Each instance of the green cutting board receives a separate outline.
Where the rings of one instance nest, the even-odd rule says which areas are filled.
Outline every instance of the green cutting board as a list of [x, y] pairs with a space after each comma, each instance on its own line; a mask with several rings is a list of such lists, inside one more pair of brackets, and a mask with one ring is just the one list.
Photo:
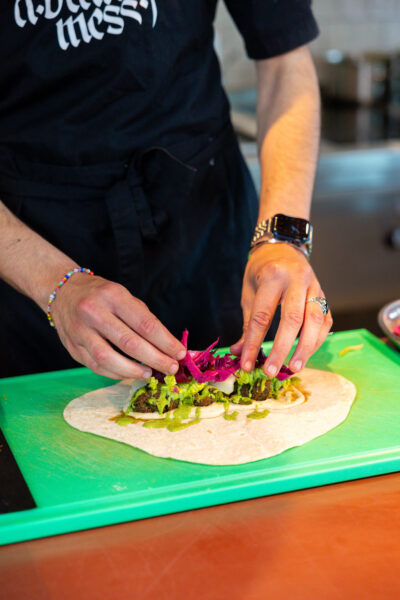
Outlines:
[[[1, 380], [0, 425], [37, 505], [34, 509], [0, 515], [0, 544], [14, 542], [229, 502], [396, 471], [400, 465], [400, 353], [387, 347], [368, 331], [358, 330], [331, 335], [307, 366], [335, 371], [354, 382], [358, 391], [356, 400], [346, 421], [328, 433], [300, 447], [294, 448], [272, 458], [237, 466], [210, 466], [154, 457], [124, 444], [73, 429], [63, 421], [63, 409], [70, 400], [88, 391], [114, 383], [83, 368], [60, 372], [5, 379]], [[348, 346], [362, 344], [364, 348], [339, 357], [340, 350]]]

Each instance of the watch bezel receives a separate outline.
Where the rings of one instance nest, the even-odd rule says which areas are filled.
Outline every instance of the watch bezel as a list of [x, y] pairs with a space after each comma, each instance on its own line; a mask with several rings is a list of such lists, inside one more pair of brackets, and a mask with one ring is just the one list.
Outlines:
[[[279, 213], [273, 216], [271, 220], [270, 231], [275, 238], [283, 240], [294, 241], [304, 244], [310, 241], [312, 233], [312, 225], [308, 220], [297, 217], [293, 217]], [[303, 232], [298, 234], [296, 233], [290, 234], [281, 232], [284, 225], [286, 226], [288, 222], [294, 225], [294, 224], [302, 226]]]

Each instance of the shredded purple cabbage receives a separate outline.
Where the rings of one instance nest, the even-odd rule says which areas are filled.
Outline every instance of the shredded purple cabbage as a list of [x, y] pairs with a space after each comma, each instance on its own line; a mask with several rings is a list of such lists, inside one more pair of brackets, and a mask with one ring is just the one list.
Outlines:
[[278, 376], [276, 376], [279, 381], [282, 381], [290, 377], [294, 374], [289, 368], [284, 365], [283, 365], [277, 375]]
[[[188, 350], [186, 356], [179, 363], [179, 369], [175, 376], [177, 383], [183, 383], [188, 381], [193, 377], [198, 383], [215, 382], [220, 382], [225, 381], [228, 377], [236, 372], [240, 367], [240, 358], [229, 354], [222, 356], [215, 356], [214, 349], [220, 339], [218, 339], [203, 351], [194, 351]], [[294, 374], [287, 366], [282, 366], [277, 376], [278, 380], [283, 381]], [[266, 359], [264, 352], [261, 348], [255, 363], [256, 368], [262, 367]], [[159, 381], [164, 382], [164, 374], [158, 371], [153, 371], [153, 376]], [[182, 337], [182, 343], [187, 349], [188, 335], [188, 330], [184, 330]]]
[[[185, 357], [180, 362], [180, 366], [185, 367], [192, 377], [200, 383], [224, 381], [240, 367], [240, 358], [227, 355], [220, 357], [214, 355], [213, 350], [219, 340], [219, 338], [204, 351], [188, 351]], [[188, 333], [186, 329], [182, 338], [182, 343], [187, 346]], [[181, 367], [177, 374], [180, 374]]]

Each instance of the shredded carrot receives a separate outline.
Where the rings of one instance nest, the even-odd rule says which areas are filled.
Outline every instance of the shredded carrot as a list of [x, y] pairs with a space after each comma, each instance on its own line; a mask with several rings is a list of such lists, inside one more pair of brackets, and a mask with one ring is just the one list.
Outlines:
[[364, 345], [362, 344], [358, 345], [355, 345], [349, 346], [340, 351], [339, 354], [340, 357], [344, 356], [346, 354], [351, 351], [361, 350], [362, 349]]

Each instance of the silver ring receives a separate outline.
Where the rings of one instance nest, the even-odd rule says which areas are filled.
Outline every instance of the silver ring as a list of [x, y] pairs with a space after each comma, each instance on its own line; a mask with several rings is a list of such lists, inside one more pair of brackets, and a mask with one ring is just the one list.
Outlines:
[[328, 313], [329, 309], [329, 305], [325, 297], [313, 297], [308, 299], [306, 303], [310, 302], [314, 302], [318, 304], [321, 308], [323, 312], [323, 313], [325, 317]]

